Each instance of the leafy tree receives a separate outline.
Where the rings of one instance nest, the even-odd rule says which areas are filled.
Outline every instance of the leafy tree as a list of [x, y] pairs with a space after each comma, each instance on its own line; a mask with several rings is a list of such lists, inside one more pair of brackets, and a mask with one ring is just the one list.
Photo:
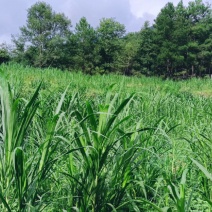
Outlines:
[[[155, 25], [154, 26], [156, 30], [155, 39], [157, 46], [157, 52], [158, 50], [157, 57], [157, 65], [159, 66], [160, 70], [166, 70], [165, 74], [170, 77], [173, 75], [175, 56], [176, 46], [173, 42], [174, 23], [175, 19], [175, 8], [173, 4], [174, 3], [168, 3], [161, 11], [157, 17], [155, 21]], [[161, 72], [164, 73], [164, 72], [165, 71]]]
[[175, 72], [182, 72], [182, 70], [185, 75], [184, 71], [186, 70], [186, 62], [188, 58], [188, 46], [189, 26], [189, 22], [187, 12], [187, 8], [183, 5], [183, 1], [180, 1], [175, 10], [175, 18], [174, 25], [173, 38], [173, 42], [175, 45], [175, 53], [176, 57], [175, 64]]
[[32, 65], [41, 67], [52, 66], [58, 66], [58, 61], [60, 61], [62, 52], [63, 52], [63, 47], [67, 41], [67, 37], [70, 32], [71, 22], [62, 14], [58, 14], [53, 11], [50, 5], [49, 5], [44, 2], [38, 2], [31, 7], [28, 11], [27, 22], [26, 26], [20, 27], [21, 35], [17, 38], [13, 40], [18, 50], [17, 54], [23, 54], [25, 59]]
[[157, 57], [157, 64], [156, 64], [158, 72], [166, 75], [167, 76], [172, 77], [174, 73], [185, 70], [187, 70], [187, 74], [196, 75], [200, 75], [201, 73], [205, 73], [210, 69], [211, 59], [210, 48], [211, 50], [210, 41], [210, 37], [212, 29], [211, 24], [212, 19], [210, 6], [208, 4], [204, 4], [201, 0], [197, 0], [190, 2], [187, 8], [186, 8], [181, 0], [176, 8], [172, 3], [168, 3], [161, 11], [157, 18], [156, 18], [154, 27], [155, 31], [154, 41], [156, 49]]
[[204, 71], [206, 67], [204, 66], [208, 66], [207, 60], [211, 61], [210, 53], [209, 54], [208, 50], [210, 51], [210, 38], [212, 30], [212, 12], [210, 6], [211, 5], [205, 4], [201, 1], [203, 0], [195, 0], [194, 2], [190, 2], [188, 8], [187, 7], [188, 13], [188, 17], [190, 24], [189, 29], [190, 31], [188, 39], [189, 40], [188, 47], [189, 45], [188, 52], [188, 64], [191, 68], [191, 72], [194, 76], [194, 74], [199, 75]]
[[202, 4], [201, 0], [198, 0], [194, 2], [189, 2], [189, 5], [187, 9], [187, 18], [189, 22], [188, 28], [189, 30], [188, 38], [188, 42], [187, 47], [188, 45], [187, 58], [187, 66], [190, 74], [194, 75], [195, 73], [195, 67], [199, 66], [198, 65], [197, 56], [198, 58], [199, 50], [199, 41], [197, 38], [198, 31], [199, 31], [202, 26], [198, 24], [200, 20], [201, 20], [203, 16], [202, 11]]
[[139, 41], [138, 60], [141, 67], [141, 72], [148, 75], [154, 73], [155, 66], [156, 54], [155, 50], [156, 50], [154, 42], [155, 30], [151, 27], [150, 26], [149, 22], [145, 22], [143, 27], [142, 28], [139, 33], [139, 37], [140, 43]]
[[76, 24], [74, 37], [75, 35], [76, 49], [75, 56], [74, 60], [77, 68], [81, 68], [83, 72], [91, 74], [94, 70], [97, 63], [98, 63], [98, 59], [97, 40], [97, 36], [96, 32], [92, 26], [88, 23], [85, 17], [84, 17], [80, 19], [79, 23]]
[[118, 62], [121, 73], [122, 73], [129, 76], [130, 75], [131, 75], [136, 71], [137, 71], [139, 65], [136, 59], [138, 54], [139, 41], [138, 37], [138, 33], [129, 33], [124, 37], [123, 41], [122, 46], [123, 44], [122, 53], [121, 51], [118, 58]]
[[98, 38], [98, 42], [100, 50], [100, 54], [101, 58], [100, 60], [101, 66], [106, 72], [110, 72], [115, 71], [118, 67], [119, 64], [117, 63], [119, 55], [123, 49], [123, 38], [125, 34], [126, 30], [125, 31], [125, 26], [123, 25], [111, 18], [107, 19], [102, 19], [98, 28], [97, 27]]

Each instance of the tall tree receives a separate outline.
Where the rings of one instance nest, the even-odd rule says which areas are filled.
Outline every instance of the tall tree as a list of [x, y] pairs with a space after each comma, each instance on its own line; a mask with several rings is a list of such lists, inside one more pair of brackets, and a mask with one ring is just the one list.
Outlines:
[[61, 58], [62, 48], [65, 43], [67, 39], [67, 36], [70, 32], [71, 23], [69, 19], [64, 16], [64, 14], [58, 14], [53, 11], [50, 5], [44, 2], [37, 2], [28, 10], [27, 21], [27, 25], [20, 28], [21, 34], [18, 38], [14, 39], [14, 42], [18, 49], [18, 53], [23, 54], [26, 60], [31, 64], [35, 66], [43, 67], [52, 65], [56, 65]]
[[97, 44], [97, 34], [93, 27], [88, 23], [85, 17], [84, 17], [80, 19], [79, 23], [76, 24], [74, 37], [75, 35], [76, 49], [76, 53], [74, 59], [76, 67], [76, 68], [80, 69], [79, 68], [83, 70], [83, 72], [91, 74], [94, 70], [96, 65], [97, 65], [99, 57], [98, 55]]
[[149, 21], [145, 22], [143, 27], [142, 28], [139, 33], [139, 41], [138, 60], [141, 67], [141, 71], [144, 75], [145, 74], [149, 75], [154, 73], [156, 56], [156, 50], [154, 42], [155, 32], [155, 31], [152, 26], [151, 28], [149, 22], [147, 22]]
[[98, 42], [100, 50], [101, 61], [101, 67], [107, 72], [117, 71], [116, 70], [118, 65], [117, 63], [119, 55], [120, 54], [122, 49], [123, 49], [122, 40], [125, 34], [126, 30], [125, 31], [125, 26], [123, 25], [111, 18], [107, 19], [102, 19], [98, 28], [97, 27], [98, 38]]
[[[172, 76], [174, 68], [174, 62], [176, 58], [175, 57], [176, 46], [173, 42], [174, 23], [175, 19], [175, 8], [173, 4], [174, 3], [168, 3], [161, 11], [157, 17], [155, 21], [155, 23], [154, 27], [156, 30], [155, 38], [155, 42], [157, 45], [157, 52], [158, 50], [157, 57], [157, 66], [158, 64], [160, 70], [166, 70], [165, 75], [170, 76]], [[161, 72], [164, 73], [164, 72], [165, 71]]]
[[212, 11], [209, 4], [205, 4], [201, 1], [203, 0], [195, 0], [194, 2], [190, 2], [187, 9], [188, 13], [188, 19], [190, 24], [189, 27], [188, 48], [188, 64], [191, 68], [190, 69], [192, 74], [200, 75], [202, 71], [204, 71], [208, 59], [211, 60], [210, 53], [209, 54], [207, 53], [208, 49], [210, 52], [210, 38], [212, 31]]
[[136, 60], [137, 58], [139, 46], [139, 33], [129, 33], [124, 37], [123, 42], [122, 44], [123, 46], [122, 50], [119, 54], [118, 61], [118, 67], [116, 68], [119, 68], [121, 73], [125, 74], [123, 75], [128, 75], [128, 76], [133, 74], [133, 72], [138, 70], [138, 65], [139, 67], [138, 61]]
[[187, 9], [183, 4], [183, 1], [181, 0], [176, 7], [175, 12], [175, 19], [174, 24], [173, 39], [172, 41], [175, 45], [175, 56], [176, 54], [175, 60], [176, 58], [175, 62], [174, 67], [175, 65], [175, 72], [182, 72], [183, 74], [187, 74], [185, 73], [184, 73], [186, 69], [186, 62], [188, 58], [188, 46], [189, 26], [189, 22], [188, 18]]

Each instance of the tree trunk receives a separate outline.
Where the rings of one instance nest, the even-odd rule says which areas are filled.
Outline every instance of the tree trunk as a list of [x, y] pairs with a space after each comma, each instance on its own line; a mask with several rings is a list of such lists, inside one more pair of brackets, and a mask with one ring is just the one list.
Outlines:
[[192, 76], [194, 76], [194, 65], [192, 65]]

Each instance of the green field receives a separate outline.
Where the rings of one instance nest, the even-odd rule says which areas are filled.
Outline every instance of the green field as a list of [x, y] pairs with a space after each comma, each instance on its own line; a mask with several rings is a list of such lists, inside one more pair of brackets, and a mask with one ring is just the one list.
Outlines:
[[63, 211], [78, 211], [82, 212], [129, 211], [212, 211], [212, 138], [212, 79], [193, 79], [185, 81], [175, 81], [143, 77], [127, 77], [119, 75], [84, 75], [79, 72], [72, 73], [53, 69], [38, 69], [26, 67], [16, 64], [0, 65], [0, 95], [1, 99], [0, 110], [0, 211]]

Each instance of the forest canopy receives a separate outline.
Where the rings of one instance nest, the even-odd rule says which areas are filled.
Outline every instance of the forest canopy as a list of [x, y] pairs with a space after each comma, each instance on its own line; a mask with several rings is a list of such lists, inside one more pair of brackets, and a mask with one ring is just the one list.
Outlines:
[[20, 34], [12, 38], [15, 47], [10, 51], [0, 46], [0, 62], [6, 62], [10, 59], [23, 64], [41, 68], [52, 67], [69, 70], [80, 70], [85, 73], [90, 74], [120, 73], [127, 75], [143, 74], [146, 75], [161, 75], [166, 77], [183, 76], [203, 76], [212, 72], [212, 8], [208, 3], [204, 3], [200, 0], [191, 1], [186, 7], [181, 0], [176, 7], [173, 3], [167, 3], [162, 9], [151, 26], [147, 20], [139, 32], [126, 32], [125, 26], [117, 21], [113, 18], [104, 18], [100, 20], [99, 25], [95, 28], [90, 25], [85, 17], [81, 18], [74, 28], [71, 24], [71, 21], [63, 14], [54, 12], [50, 4], [43, 2], [36, 2], [28, 11], [26, 24], [20, 28]]

